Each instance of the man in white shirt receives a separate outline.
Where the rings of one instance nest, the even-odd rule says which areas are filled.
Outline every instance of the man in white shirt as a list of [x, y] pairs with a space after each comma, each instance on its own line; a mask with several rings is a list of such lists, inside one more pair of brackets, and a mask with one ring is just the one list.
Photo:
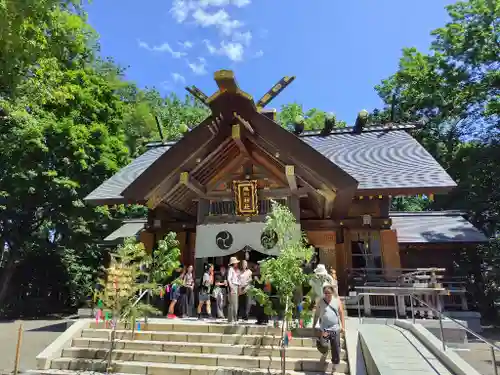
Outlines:
[[238, 268], [239, 261], [236, 257], [231, 257], [229, 262], [228, 281], [228, 323], [237, 323], [238, 317], [238, 304], [240, 281], [240, 273]]

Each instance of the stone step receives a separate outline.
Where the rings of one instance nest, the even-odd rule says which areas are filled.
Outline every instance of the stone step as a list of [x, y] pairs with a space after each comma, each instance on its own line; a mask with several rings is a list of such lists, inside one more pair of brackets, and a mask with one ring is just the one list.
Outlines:
[[[181, 342], [204, 343], [218, 343], [227, 344], [275, 346], [280, 344], [281, 337], [278, 335], [252, 335], [230, 334], [187, 332], [144, 331], [137, 331], [133, 332], [128, 330], [115, 330], [115, 339], [120, 340], [161, 341], [164, 342]], [[86, 329], [82, 331], [81, 338], [104, 338], [109, 339], [111, 335], [111, 329]], [[312, 337], [296, 337], [292, 336], [292, 339], [289, 344], [291, 346], [316, 347], [316, 339]], [[342, 336], [340, 345], [344, 346], [344, 339]]]
[[[186, 369], [185, 366], [172, 364], [165, 364], [159, 371], [166, 374], [168, 370], [168, 375], [281, 375], [281, 370], [261, 369], [244, 369], [216, 368], [208, 366], [192, 366]], [[93, 371], [60, 370], [57, 369], [50, 369], [46, 370], [30, 370], [25, 372], [26, 374], [33, 375], [104, 375], [104, 373]], [[300, 372], [287, 370], [285, 375], [345, 375], [338, 372], [331, 373], [319, 372]], [[113, 375], [136, 375], [138, 374], [114, 372]]]
[[[268, 374], [279, 373], [281, 367], [280, 358], [261, 358], [221, 356], [216, 357], [208, 355], [201, 357], [193, 355], [189, 361], [187, 354], [182, 358], [186, 363], [166, 363], [113, 360], [110, 371], [114, 372], [146, 375], [202, 375], [241, 374]], [[304, 360], [295, 360], [287, 359], [286, 363], [287, 371], [298, 371], [323, 374], [328, 373], [348, 374], [348, 364], [344, 361], [334, 367], [330, 361]], [[106, 372], [107, 363], [106, 359], [88, 359], [60, 358], [52, 362], [52, 369], [71, 370], [86, 371]], [[145, 353], [150, 359], [154, 359], [151, 352]], [[134, 352], [141, 358], [142, 353]], [[253, 368], [255, 372], [248, 372]], [[267, 369], [276, 370], [271, 372]]]
[[[281, 335], [282, 329], [273, 327], [269, 325], [259, 326], [260, 325], [245, 324], [233, 325], [225, 323], [194, 321], [172, 320], [158, 320], [146, 323], [140, 322], [140, 331], [158, 331], [179, 332], [202, 333], [234, 334], [245, 335]], [[308, 337], [314, 336], [314, 330], [310, 328], [302, 328], [294, 331], [295, 336]], [[111, 328], [103, 322], [96, 323], [95, 321], [90, 324], [90, 328], [95, 329], [104, 329]], [[119, 323], [116, 328], [120, 330], [130, 330], [130, 324]]]
[[[159, 342], [132, 340], [116, 340], [114, 349], [145, 351], [164, 352], [175, 352], [205, 354], [237, 355], [254, 356], [280, 357], [280, 350], [279, 346], [243, 345], [240, 344], [236, 345], [217, 343], [216, 344], [210, 343], [168, 342]], [[288, 346], [286, 350], [287, 357], [296, 358], [303, 358], [320, 359], [321, 355], [315, 347]], [[73, 340], [73, 348], [85, 348], [110, 350], [110, 341], [106, 339], [88, 339], [81, 338]], [[70, 357], [78, 357], [78, 352], [73, 350], [73, 354], [68, 352]], [[342, 359], [346, 359], [346, 353], [343, 349], [341, 356]], [[81, 357], [89, 358], [86, 355]]]

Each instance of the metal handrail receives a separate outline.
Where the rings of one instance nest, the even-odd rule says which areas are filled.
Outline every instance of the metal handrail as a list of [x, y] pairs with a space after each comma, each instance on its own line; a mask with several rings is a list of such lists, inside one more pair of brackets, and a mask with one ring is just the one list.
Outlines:
[[465, 330], [465, 331], [479, 339], [481, 341], [487, 344], [490, 348], [492, 359], [492, 363], [494, 374], [498, 375], [498, 369], [496, 364], [495, 351], [496, 350], [500, 351], [500, 347], [490, 342], [485, 338], [479, 334], [473, 331], [469, 328], [455, 319], [443, 313], [439, 310], [431, 306], [414, 295], [410, 293], [410, 302], [412, 310], [412, 315], [413, 323], [415, 323], [415, 316], [412, 299], [424, 305], [432, 311], [438, 313], [439, 318], [441, 339], [443, 348], [443, 351], [446, 351], [446, 346], [444, 338], [444, 333], [443, 326], [442, 322], [443, 316], [456, 324]]
[[[357, 304], [359, 321], [362, 322], [361, 309], [360, 302], [364, 297], [369, 296], [392, 296], [394, 299], [394, 305], [396, 317], [396, 319], [399, 319], [398, 305], [397, 302], [397, 295], [394, 293], [385, 293], [367, 292], [363, 292], [361, 293], [357, 293], [358, 298], [357, 299]], [[363, 297], [361, 298], [358, 297]]]

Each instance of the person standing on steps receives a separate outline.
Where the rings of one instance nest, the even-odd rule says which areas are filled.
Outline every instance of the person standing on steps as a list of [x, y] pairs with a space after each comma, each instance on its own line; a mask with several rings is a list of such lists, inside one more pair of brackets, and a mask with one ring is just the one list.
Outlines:
[[241, 317], [243, 321], [248, 321], [249, 315], [251, 308], [251, 297], [248, 293], [252, 280], [252, 272], [249, 268], [246, 260], [241, 261], [240, 285], [239, 306], [241, 309]]
[[183, 313], [187, 315], [187, 317], [193, 317], [194, 301], [194, 292], [195, 280], [193, 272], [193, 265], [188, 265], [186, 272], [183, 277], [184, 294], [184, 308]]
[[[168, 309], [168, 313], [167, 317], [171, 319], [175, 319], [177, 317], [175, 313], [175, 309], [177, 302], [181, 300], [182, 279], [185, 273], [184, 269], [181, 264], [173, 273], [171, 278], [172, 282], [170, 284], [171, 288], [170, 293], [170, 303]], [[181, 317], [183, 314], [183, 306], [181, 306]]]
[[213, 295], [215, 299], [216, 303], [216, 314], [218, 319], [225, 319], [224, 313], [224, 309], [227, 298], [227, 287], [228, 283], [227, 279], [226, 268], [223, 264], [222, 266], [221, 264], [219, 272], [215, 277], [215, 285]]
[[229, 262], [228, 281], [228, 323], [237, 323], [238, 319], [238, 303], [240, 282], [239, 261], [236, 257], [231, 257]]
[[211, 305], [210, 296], [212, 288], [214, 281], [214, 268], [212, 264], [206, 264], [204, 268], [204, 273], [201, 282], [199, 294], [199, 300], [197, 310], [198, 319], [201, 319], [202, 315], [202, 310], [204, 304], [206, 307], [206, 312], [209, 317], [211, 317]]
[[[322, 298], [323, 294], [323, 288], [325, 284], [337, 286], [337, 282], [328, 272], [324, 264], [318, 264], [310, 281], [310, 285], [312, 289], [313, 299], [314, 302], [313, 307], [313, 316], [316, 316], [315, 312], [317, 306]], [[317, 326], [316, 325], [317, 321], [313, 319], [313, 327]]]
[[315, 328], [319, 330], [320, 340], [330, 343], [332, 359], [333, 364], [336, 365], [340, 363], [341, 345], [340, 347], [341, 334], [343, 333], [345, 325], [345, 319], [343, 307], [341, 300], [338, 294], [337, 288], [333, 285], [326, 284], [323, 289], [323, 297], [320, 301], [317, 307], [315, 317], [316, 324]]

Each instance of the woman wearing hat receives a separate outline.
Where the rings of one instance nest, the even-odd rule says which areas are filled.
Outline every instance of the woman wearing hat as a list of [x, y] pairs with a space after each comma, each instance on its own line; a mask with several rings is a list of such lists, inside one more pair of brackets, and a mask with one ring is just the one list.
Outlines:
[[[326, 269], [325, 265], [319, 263], [314, 272], [312, 279], [311, 277], [310, 283], [315, 303], [313, 309], [313, 314], [315, 314], [316, 308], [321, 300], [323, 293], [323, 287], [326, 285], [337, 287], [337, 281], [330, 275]], [[315, 326], [317, 322], [315, 319], [313, 322], [313, 326]]]
[[231, 257], [229, 262], [228, 281], [228, 323], [237, 323], [238, 319], [238, 307], [239, 289], [240, 283], [239, 264], [239, 260], [235, 257]]

